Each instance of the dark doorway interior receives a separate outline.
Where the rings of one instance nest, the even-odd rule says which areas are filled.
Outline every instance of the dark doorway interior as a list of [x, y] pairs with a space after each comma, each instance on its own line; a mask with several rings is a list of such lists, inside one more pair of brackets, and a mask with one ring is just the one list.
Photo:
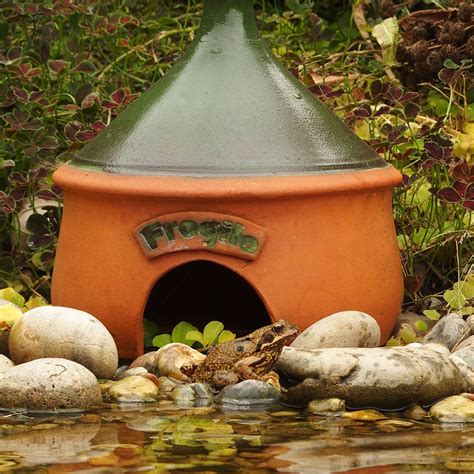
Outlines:
[[223, 322], [226, 329], [236, 332], [239, 337], [272, 322], [262, 301], [256, 292], [242, 277], [230, 270], [213, 262], [203, 261], [195, 261], [180, 266], [165, 274], [155, 285], [151, 292], [145, 309], [144, 316], [159, 326], [160, 332], [169, 332], [179, 321], [187, 321], [193, 324], [201, 331], [206, 323], [215, 320]]

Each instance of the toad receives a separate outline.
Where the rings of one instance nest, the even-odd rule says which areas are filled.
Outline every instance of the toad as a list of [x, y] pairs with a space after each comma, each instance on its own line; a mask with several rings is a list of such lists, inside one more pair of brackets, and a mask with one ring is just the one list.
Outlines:
[[220, 344], [211, 350], [202, 363], [190, 369], [188, 373], [193, 382], [199, 382], [208, 383], [216, 389], [220, 389], [226, 386], [243, 380], [252, 379], [267, 381], [278, 380], [278, 376], [271, 370], [279, 357], [284, 346], [292, 342], [300, 332], [297, 327], [288, 323], [284, 320], [279, 320], [273, 324], [259, 329], [248, 335], [238, 339]]

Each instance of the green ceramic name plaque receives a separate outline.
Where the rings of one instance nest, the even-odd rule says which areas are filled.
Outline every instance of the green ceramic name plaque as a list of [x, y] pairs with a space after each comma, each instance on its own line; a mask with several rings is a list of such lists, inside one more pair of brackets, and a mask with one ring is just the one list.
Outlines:
[[234, 256], [250, 260], [255, 260], [260, 252], [265, 240], [265, 232], [260, 226], [238, 217], [215, 213], [205, 212], [186, 212], [163, 215], [144, 223], [135, 230], [135, 236], [146, 254], [150, 257], [181, 251], [192, 250], [205, 250]]

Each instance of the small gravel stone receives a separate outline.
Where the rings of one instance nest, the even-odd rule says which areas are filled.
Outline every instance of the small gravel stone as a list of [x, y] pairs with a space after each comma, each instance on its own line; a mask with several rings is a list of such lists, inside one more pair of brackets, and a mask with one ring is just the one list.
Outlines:
[[474, 422], [474, 401], [462, 396], [451, 396], [453, 397], [448, 397], [432, 406], [430, 410], [430, 415], [436, 420], [447, 423], [457, 423]]
[[307, 412], [311, 414], [324, 415], [336, 415], [345, 412], [345, 401], [341, 399], [337, 398], [330, 398], [326, 399], [319, 399], [310, 401], [307, 407]]
[[408, 418], [412, 419], [416, 421], [421, 421], [425, 419], [427, 415], [427, 411], [420, 406], [415, 404], [413, 404], [406, 408], [403, 412], [404, 415]]
[[129, 366], [127, 365], [123, 365], [119, 367], [118, 367], [114, 374], [112, 378], [115, 380], [118, 380], [118, 377], [127, 370], [128, 370]]
[[227, 386], [219, 393], [215, 399], [216, 403], [225, 404], [229, 404], [241, 406], [249, 406], [256, 405], [271, 404], [279, 400], [280, 394], [273, 386], [265, 382], [254, 380], [246, 380], [239, 383]]
[[156, 375], [161, 376], [166, 376], [182, 382], [190, 383], [191, 380], [187, 373], [189, 369], [199, 364], [204, 360], [206, 356], [198, 351], [184, 344], [178, 343], [171, 343], [163, 347], [156, 352], [155, 360], [156, 362]]
[[346, 418], [353, 420], [360, 421], [375, 421], [384, 420], [388, 418], [377, 410], [373, 409], [368, 409], [366, 410], [359, 410], [350, 412], [346, 412], [342, 415]]
[[159, 396], [159, 389], [153, 382], [141, 376], [135, 375], [124, 378], [114, 383], [108, 390], [108, 394], [113, 400], [121, 402], [149, 402], [156, 401]]
[[174, 380], [164, 376], [161, 377], [159, 377], [157, 381], [157, 385], [160, 391], [160, 393], [170, 393], [180, 384]]
[[205, 400], [212, 401], [214, 395], [209, 385], [202, 383], [193, 383], [189, 384], [183, 385], [178, 386], [172, 391], [171, 396], [174, 401], [179, 402], [193, 402], [196, 400]]
[[122, 372], [117, 376], [115, 376], [115, 380], [120, 380], [130, 376], [137, 375], [141, 375], [141, 376], [145, 375], [149, 373], [144, 367], [137, 367], [133, 368], [130, 368]]
[[144, 354], [135, 359], [130, 365], [130, 369], [137, 367], [143, 367], [149, 372], [155, 374], [156, 372], [156, 355], [157, 351], [153, 351]]

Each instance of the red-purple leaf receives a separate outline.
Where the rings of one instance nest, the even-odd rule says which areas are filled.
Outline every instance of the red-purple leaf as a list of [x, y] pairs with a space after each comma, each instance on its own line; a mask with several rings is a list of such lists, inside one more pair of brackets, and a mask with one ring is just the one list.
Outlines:
[[84, 109], [90, 108], [95, 104], [100, 104], [100, 99], [98, 94], [94, 92], [93, 92], [85, 96], [81, 103], [81, 108]]
[[64, 133], [67, 138], [71, 141], [76, 141], [76, 133], [80, 131], [83, 127], [81, 123], [77, 121], [72, 121], [74, 122], [67, 123], [64, 128]]
[[127, 93], [124, 88], [120, 88], [112, 93], [110, 97], [111, 97], [112, 101], [119, 105], [123, 104], [128, 94]]
[[91, 124], [91, 128], [98, 133], [99, 133], [106, 128], [106, 125], [101, 121], [97, 121]]
[[76, 139], [81, 142], [86, 142], [92, 140], [97, 134], [95, 131], [91, 130], [84, 130], [86, 131], [81, 131], [76, 133]]
[[38, 143], [38, 145], [41, 149], [52, 150], [58, 147], [59, 145], [58, 140], [54, 137], [52, 136], [48, 136], [44, 138]]
[[413, 103], [409, 103], [405, 106], [404, 111], [407, 118], [413, 118], [417, 116], [420, 110], [420, 108], [417, 104]]
[[18, 59], [21, 57], [23, 50], [24, 49], [20, 46], [14, 46], [8, 50], [7, 56], [9, 60], [13, 61]]
[[91, 61], [85, 60], [79, 63], [72, 71], [73, 72], [86, 73], [91, 73], [96, 71], [96, 67], [95, 66]]
[[435, 195], [439, 198], [448, 202], [454, 202], [452, 203], [458, 202], [462, 200], [462, 198], [459, 194], [454, 188], [450, 187], [441, 189], [435, 191]]
[[108, 110], [112, 110], [118, 107], [118, 105], [114, 102], [109, 101], [109, 100], [106, 99], [102, 101], [101, 105], [104, 109]]
[[454, 167], [453, 172], [454, 177], [459, 180], [463, 182], [467, 183], [471, 181], [474, 181], [474, 166], [469, 166], [469, 164], [465, 161]]
[[48, 60], [47, 63], [48, 68], [54, 73], [57, 74], [61, 73], [66, 67], [69, 67], [70, 63], [70, 62], [62, 60]]

